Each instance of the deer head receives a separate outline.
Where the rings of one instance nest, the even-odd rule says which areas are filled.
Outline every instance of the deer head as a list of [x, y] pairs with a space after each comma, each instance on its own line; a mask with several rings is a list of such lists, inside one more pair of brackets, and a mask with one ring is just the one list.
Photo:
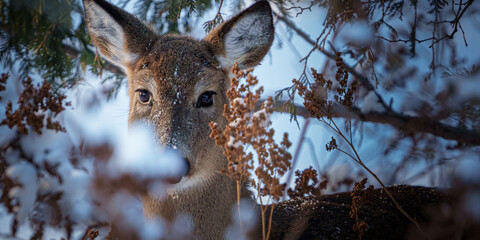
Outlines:
[[173, 184], [169, 190], [170, 195], [175, 196], [165, 202], [150, 196], [144, 199], [144, 209], [147, 214], [154, 215], [158, 214], [168, 218], [171, 213], [165, 209], [167, 204], [173, 204], [174, 213], [181, 211], [194, 215], [195, 225], [202, 225], [195, 218], [209, 219], [208, 215], [209, 205], [215, 204], [222, 209], [224, 216], [210, 216], [217, 222], [223, 221], [228, 225], [231, 205], [236, 201], [235, 184], [230, 180], [220, 175], [219, 171], [228, 164], [222, 152], [209, 137], [210, 131], [209, 124], [212, 120], [224, 126], [227, 122], [222, 115], [224, 106], [228, 101], [226, 93], [230, 86], [229, 70], [236, 61], [243, 68], [253, 67], [259, 63], [268, 51], [272, 43], [274, 34], [271, 10], [267, 1], [260, 1], [210, 32], [203, 40], [196, 40], [188, 36], [165, 35], [157, 34], [129, 13], [102, 0], [84, 0], [85, 16], [89, 32], [96, 46], [105, 58], [124, 69], [127, 76], [130, 100], [129, 115], [129, 123], [145, 121], [154, 126], [158, 140], [162, 145], [176, 149], [184, 156], [190, 167], [188, 172], [179, 183]]

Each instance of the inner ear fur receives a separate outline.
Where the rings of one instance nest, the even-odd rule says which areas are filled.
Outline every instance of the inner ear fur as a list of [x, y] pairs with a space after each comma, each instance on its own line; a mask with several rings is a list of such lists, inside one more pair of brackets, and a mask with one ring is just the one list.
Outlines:
[[83, 0], [86, 22], [91, 37], [103, 56], [113, 63], [127, 69], [137, 62], [141, 55], [149, 51], [156, 34], [146, 26], [137, 18], [123, 10], [103, 0]]
[[247, 68], [256, 66], [263, 58], [271, 47], [274, 36], [274, 30], [272, 13], [270, 5], [267, 1], [259, 1], [250, 7], [211, 31], [204, 39], [211, 47], [214, 54], [224, 68], [230, 69], [235, 62], [238, 62], [241, 68]]

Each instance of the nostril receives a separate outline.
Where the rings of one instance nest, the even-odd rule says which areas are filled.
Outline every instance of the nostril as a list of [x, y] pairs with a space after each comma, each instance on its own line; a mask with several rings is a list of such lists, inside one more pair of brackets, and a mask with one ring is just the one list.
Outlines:
[[171, 177], [166, 179], [166, 183], [167, 182], [170, 184], [176, 184], [180, 182], [183, 178], [189, 175], [191, 167], [190, 162], [188, 159], [189, 158], [183, 157], [185, 158], [180, 158], [184, 160], [185, 166], [185, 171], [180, 175], [175, 176], [177, 177]]
[[186, 163], [186, 170], [184, 176], [188, 176], [190, 172], [191, 167], [190, 162], [188, 158], [184, 158], [184, 159]]

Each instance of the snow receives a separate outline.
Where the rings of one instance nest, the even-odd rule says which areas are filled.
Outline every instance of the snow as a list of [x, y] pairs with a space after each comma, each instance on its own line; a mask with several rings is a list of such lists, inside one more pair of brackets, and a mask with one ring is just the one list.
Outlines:
[[341, 183], [344, 179], [352, 178], [354, 174], [353, 173], [352, 165], [344, 163], [343, 164], [339, 164], [333, 165], [330, 169], [329, 168], [327, 173], [328, 175], [328, 180], [327, 187], [324, 192], [330, 193], [339, 192], [343, 190], [343, 191], [347, 191], [350, 189], [346, 189], [346, 186], [342, 186]]
[[22, 186], [13, 187], [8, 194], [12, 198], [19, 198], [20, 207], [16, 207], [15, 211], [18, 215], [19, 223], [24, 223], [24, 222], [32, 211], [36, 200], [37, 184], [36, 169], [30, 164], [25, 162], [21, 162], [12, 165], [6, 169], [6, 175], [14, 181], [19, 183]]
[[232, 105], [237, 106], [242, 106], [244, 108], [248, 107], [247, 106], [244, 99], [239, 97], [235, 98], [232, 102]]
[[479, 153], [472, 153], [462, 158], [464, 159], [459, 159], [459, 162], [456, 169], [455, 174], [458, 177], [462, 180], [467, 183], [480, 183], [480, 163], [478, 155], [477, 156], [475, 155]]
[[191, 234], [193, 233], [194, 225], [193, 219], [190, 215], [184, 214], [178, 214], [173, 221], [173, 225], [170, 233], [168, 234], [169, 238], [176, 239], [186, 239], [191, 238]]
[[89, 195], [91, 194], [89, 190], [90, 187], [91, 175], [84, 171], [75, 169], [66, 166], [61, 170], [65, 171], [64, 176], [70, 176], [65, 178], [64, 182], [61, 189], [65, 194], [62, 200], [62, 204], [66, 209], [70, 209], [69, 214], [72, 218], [80, 222], [88, 223], [91, 219], [90, 218], [93, 214], [95, 209]]
[[242, 143], [240, 141], [236, 141], [235, 137], [231, 136], [229, 138], [229, 142], [228, 140], [227, 145], [229, 147], [231, 147], [236, 149], [242, 146]]
[[163, 235], [164, 237], [164, 224], [161, 219], [156, 219], [150, 220], [146, 220], [143, 227], [140, 232], [141, 234], [141, 238], [146, 240], [155, 239], [160, 239]]
[[140, 178], [150, 178], [175, 177], [183, 175], [186, 171], [187, 167], [179, 154], [175, 151], [168, 150], [161, 147], [156, 143], [153, 129], [140, 123], [137, 123], [130, 127], [127, 135], [120, 137], [117, 150], [108, 165], [111, 175], [124, 174], [131, 174]]
[[257, 111], [253, 114], [253, 118], [255, 118], [260, 119], [259, 126], [262, 127], [267, 127], [271, 124], [270, 119], [270, 114], [264, 109], [262, 109]]
[[[230, 126], [234, 128], [238, 127], [238, 126], [242, 120], [242, 118], [236, 118], [235, 120], [229, 123], [229, 127]], [[216, 126], [216, 123], [215, 124]]]
[[[480, 70], [475, 73], [470, 75], [465, 74], [455, 75], [450, 76], [445, 78], [446, 81], [445, 86], [442, 90], [449, 93], [449, 88], [453, 88], [453, 96], [449, 96], [446, 102], [447, 106], [452, 110], [457, 110], [461, 108], [465, 102], [470, 101], [475, 102], [480, 100]], [[440, 100], [445, 100], [444, 98]]]
[[110, 203], [108, 209], [112, 218], [118, 225], [122, 231], [131, 231], [137, 233], [143, 239], [149, 240], [158, 239], [162, 237], [164, 232], [163, 228], [164, 224], [160, 219], [147, 219], [143, 214], [141, 206], [141, 203], [139, 199], [126, 192], [120, 191], [112, 198]]

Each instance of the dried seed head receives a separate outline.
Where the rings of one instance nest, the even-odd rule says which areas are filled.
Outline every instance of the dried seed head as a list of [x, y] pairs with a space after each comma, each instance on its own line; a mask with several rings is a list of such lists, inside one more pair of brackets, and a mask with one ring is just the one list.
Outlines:
[[[13, 113], [13, 104], [8, 101], [5, 111], [5, 119], [0, 122], [0, 125], [6, 125], [10, 128], [16, 127], [21, 134], [28, 134], [29, 127], [39, 134], [41, 134], [44, 126], [48, 129], [65, 132], [65, 130], [58, 121], [54, 121], [53, 118], [58, 114], [64, 110], [69, 103], [63, 104], [66, 96], [62, 94], [54, 94], [49, 83], [48, 84], [45, 80], [42, 85], [33, 86], [32, 81], [28, 76], [27, 79], [22, 82], [24, 89], [20, 95], [18, 102], [19, 106], [17, 110]], [[6, 82], [7, 75], [2, 75], [2, 79], [0, 82]]]
[[[233, 178], [238, 182], [250, 182], [252, 186], [258, 190], [260, 196], [270, 196], [277, 201], [282, 197], [285, 189], [285, 185], [280, 183], [280, 177], [291, 167], [291, 154], [286, 150], [292, 145], [288, 140], [288, 135], [284, 133], [284, 137], [280, 145], [276, 144], [273, 138], [275, 132], [271, 127], [270, 116], [273, 112], [273, 98], [269, 97], [262, 105], [259, 111], [254, 108], [260, 99], [263, 92], [263, 87], [252, 90], [258, 83], [257, 78], [251, 74], [254, 69], [240, 70], [237, 63], [231, 68], [234, 76], [231, 80], [231, 88], [227, 92], [230, 104], [224, 106], [224, 115], [229, 124], [222, 130], [214, 123], [209, 123], [212, 130], [210, 137], [216, 140], [216, 144], [223, 147], [224, 153], [228, 160], [228, 167], [220, 172], [226, 175]], [[247, 151], [247, 147], [251, 147], [256, 154], [257, 159], [254, 159], [254, 154]], [[257, 176], [258, 182], [249, 176], [253, 173]], [[254, 160], [259, 163], [255, 168]]]

